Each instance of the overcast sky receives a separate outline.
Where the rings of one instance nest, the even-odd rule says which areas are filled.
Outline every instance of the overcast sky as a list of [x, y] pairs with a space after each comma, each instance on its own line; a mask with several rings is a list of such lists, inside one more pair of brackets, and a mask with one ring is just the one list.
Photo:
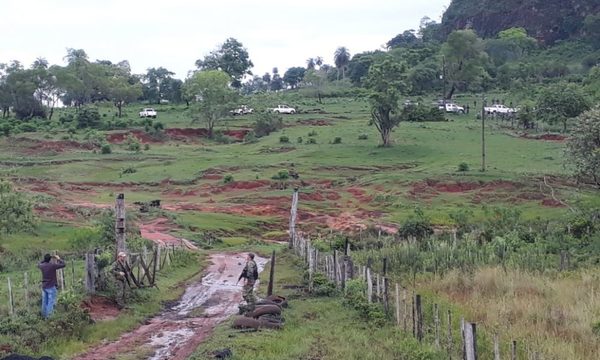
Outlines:
[[377, 49], [398, 33], [411, 28], [417, 29], [421, 18], [425, 15], [438, 22], [450, 0], [305, 0], [299, 1], [277, 0], [220, 0], [213, 1], [183, 0], [0, 0], [2, 43], [0, 47], [0, 63], [16, 59], [28, 66], [38, 57], [44, 57], [52, 64], [63, 64], [67, 48], [83, 48], [91, 60], [104, 59], [116, 62], [128, 59], [134, 73], [143, 73], [149, 67], [165, 67], [183, 79], [189, 70], [193, 69], [195, 60], [204, 56], [229, 37], [234, 37], [245, 45], [255, 66], [252, 70], [255, 74], [262, 74], [276, 66], [282, 71], [292, 66], [305, 66], [306, 58], [320, 56], [328, 63], [333, 63], [333, 53], [338, 46], [345, 46], [353, 53]]

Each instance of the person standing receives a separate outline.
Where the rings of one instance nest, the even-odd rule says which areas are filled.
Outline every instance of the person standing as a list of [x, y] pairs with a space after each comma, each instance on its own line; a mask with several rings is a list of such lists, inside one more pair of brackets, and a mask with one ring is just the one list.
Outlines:
[[126, 272], [127, 264], [126, 265], [127, 258], [127, 254], [124, 252], [119, 252], [116, 260], [111, 269], [111, 271], [115, 279], [116, 290], [116, 294], [115, 299], [119, 309], [124, 309], [126, 302], [126, 288], [128, 280]]
[[[46, 254], [42, 262], [37, 265], [42, 274], [42, 317], [47, 318], [53, 313], [57, 295], [57, 276], [56, 271], [65, 267], [66, 265], [64, 261], [57, 255], [51, 256], [50, 254]], [[56, 259], [56, 262], [52, 263], [52, 259]]]
[[255, 307], [256, 300], [253, 293], [255, 283], [258, 277], [258, 273], [257, 266], [254, 260], [254, 253], [248, 253], [246, 259], [246, 264], [239, 278], [238, 279], [238, 283], [243, 277], [244, 281], [242, 297], [247, 302], [246, 311], [253, 311]]

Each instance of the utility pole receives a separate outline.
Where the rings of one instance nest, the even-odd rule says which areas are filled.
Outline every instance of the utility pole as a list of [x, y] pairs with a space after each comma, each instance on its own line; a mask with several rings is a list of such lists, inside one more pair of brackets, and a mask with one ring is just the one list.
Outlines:
[[444, 110], [445, 113], [446, 109], [446, 73], [445, 56], [443, 56], [442, 59], [442, 75], [439, 77], [442, 79], [443, 83], [443, 91], [442, 98]]
[[486, 158], [485, 137], [485, 115], [486, 99], [484, 94], [482, 97], [482, 102], [481, 123], [482, 124], [481, 131], [482, 153], [482, 164], [481, 171], [484, 172], [486, 171]]

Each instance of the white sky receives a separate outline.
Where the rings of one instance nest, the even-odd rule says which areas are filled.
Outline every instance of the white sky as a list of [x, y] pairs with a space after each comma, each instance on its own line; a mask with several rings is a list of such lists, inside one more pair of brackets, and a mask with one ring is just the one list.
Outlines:
[[0, 0], [0, 32], [3, 36], [0, 45], [0, 63], [17, 59], [28, 67], [36, 57], [44, 57], [52, 64], [63, 64], [67, 48], [83, 48], [91, 60], [104, 59], [114, 61], [129, 60], [134, 73], [144, 73], [147, 68], [163, 66], [176, 73], [176, 77], [184, 79], [188, 71], [194, 69], [194, 62], [208, 53], [229, 37], [234, 37], [245, 45], [255, 66], [252, 71], [259, 76], [277, 66], [281, 73], [291, 66], [304, 66], [308, 57], [322, 56], [327, 63], [333, 63], [333, 53], [338, 46], [346, 46], [352, 54], [377, 49], [398, 33], [411, 28], [417, 29], [421, 18], [426, 15], [438, 22], [450, 0], [301, 0], [297, 1], [281, 0], [249, 1], [245, 0], [48, 0]]

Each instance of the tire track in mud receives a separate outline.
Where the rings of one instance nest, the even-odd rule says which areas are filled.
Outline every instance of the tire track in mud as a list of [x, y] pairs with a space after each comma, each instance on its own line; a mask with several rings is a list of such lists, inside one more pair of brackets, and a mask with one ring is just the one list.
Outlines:
[[[202, 280], [188, 286], [184, 294], [177, 303], [166, 309], [160, 314], [131, 332], [123, 335], [116, 341], [98, 346], [85, 353], [74, 358], [76, 360], [98, 360], [113, 359], [127, 355], [140, 359], [159, 360], [183, 360], [193, 353], [198, 346], [211, 334], [215, 326], [237, 312], [241, 296], [242, 286], [235, 284], [240, 273], [245, 263], [245, 253], [217, 253], [210, 256], [211, 265], [207, 268], [206, 273]], [[255, 256], [259, 272], [263, 270], [268, 259]]]

